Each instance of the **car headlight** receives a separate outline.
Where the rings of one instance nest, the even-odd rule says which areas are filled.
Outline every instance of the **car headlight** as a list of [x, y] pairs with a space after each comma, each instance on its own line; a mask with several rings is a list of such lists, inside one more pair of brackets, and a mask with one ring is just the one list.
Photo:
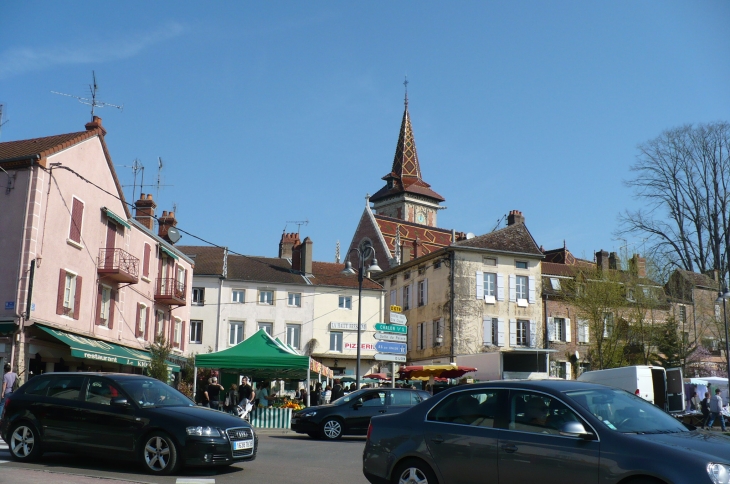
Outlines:
[[300, 414], [300, 417], [306, 418], [307, 417], [311, 417], [317, 414], [317, 412], [315, 411], [312, 411], [308, 412], [304, 412]]
[[707, 471], [711, 480], [715, 484], [726, 484], [730, 483], [730, 466], [724, 464], [714, 463], [709, 463], [707, 467]]
[[196, 436], [207, 436], [220, 437], [220, 433], [218, 429], [209, 427], [196, 426], [198, 427], [187, 427], [186, 429], [187, 435]]

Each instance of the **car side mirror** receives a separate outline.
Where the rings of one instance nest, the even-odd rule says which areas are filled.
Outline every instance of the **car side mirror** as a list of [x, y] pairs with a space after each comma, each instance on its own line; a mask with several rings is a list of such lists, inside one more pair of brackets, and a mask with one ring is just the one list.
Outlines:
[[111, 406], [122, 407], [126, 407], [130, 406], [130, 404], [127, 399], [128, 398], [122, 397], [115, 397], [111, 399], [110, 404]]
[[581, 422], [575, 421], [569, 421], [562, 424], [559, 430], [560, 435], [571, 437], [581, 438], [585, 440], [595, 440], [595, 436], [591, 433], [587, 431]]

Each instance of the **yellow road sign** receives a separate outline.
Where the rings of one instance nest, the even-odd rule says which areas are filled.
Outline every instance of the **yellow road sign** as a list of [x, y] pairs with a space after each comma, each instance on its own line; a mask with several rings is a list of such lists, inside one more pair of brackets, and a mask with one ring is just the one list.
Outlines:
[[401, 313], [402, 311], [402, 306], [392, 305], [390, 307], [390, 311], [392, 312]]

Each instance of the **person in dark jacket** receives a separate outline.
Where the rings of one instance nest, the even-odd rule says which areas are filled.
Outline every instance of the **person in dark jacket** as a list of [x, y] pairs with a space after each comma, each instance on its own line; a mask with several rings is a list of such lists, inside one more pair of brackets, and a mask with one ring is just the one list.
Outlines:
[[239, 397], [237, 384], [233, 383], [230, 388], [226, 394], [225, 401], [225, 410], [229, 413], [235, 413], [235, 409], [239, 403]]
[[212, 377], [205, 393], [206, 398], [209, 402], [210, 408], [218, 410], [220, 406], [220, 399], [221, 391], [225, 391], [224, 387], [218, 383], [217, 377]]
[[339, 379], [334, 380], [334, 385], [332, 388], [331, 398], [331, 402], [336, 400], [344, 396], [344, 390]]

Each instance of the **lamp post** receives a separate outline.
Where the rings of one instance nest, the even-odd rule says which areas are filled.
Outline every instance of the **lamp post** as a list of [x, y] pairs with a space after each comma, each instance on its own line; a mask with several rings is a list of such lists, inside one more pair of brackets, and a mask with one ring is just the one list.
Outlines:
[[730, 293], [726, 287], [724, 287], [722, 292], [719, 293], [716, 303], [719, 303], [722, 299], [723, 309], [723, 315], [725, 334], [725, 343], [727, 371], [727, 376], [730, 380], [730, 342], [728, 339], [728, 324], [726, 308], [726, 299], [730, 298]]
[[372, 254], [372, 262], [368, 269], [369, 272], [381, 272], [382, 270], [378, 265], [375, 255], [375, 250], [368, 244], [362, 251], [357, 248], [351, 249], [348, 253], [356, 252], [358, 256], [358, 268], [356, 272], [351, 263], [348, 259], [341, 274], [350, 275], [358, 274], [358, 309], [357, 332], [357, 345], [356, 368], [356, 388], [360, 389], [360, 372], [361, 350], [361, 330], [362, 308], [362, 290], [365, 268], [365, 262]]

